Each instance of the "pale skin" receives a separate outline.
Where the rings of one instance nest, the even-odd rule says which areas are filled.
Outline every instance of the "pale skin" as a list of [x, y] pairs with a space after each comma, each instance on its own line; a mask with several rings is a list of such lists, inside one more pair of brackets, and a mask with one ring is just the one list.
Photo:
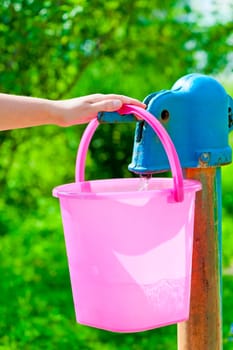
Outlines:
[[122, 95], [114, 94], [95, 94], [64, 100], [52, 100], [32, 97], [4, 94], [0, 93], [0, 130], [6, 130], [29, 127], [51, 124], [66, 127], [78, 124], [87, 123], [97, 116], [97, 113], [103, 111], [116, 111], [124, 104], [131, 104], [145, 108], [146, 105], [136, 99]]

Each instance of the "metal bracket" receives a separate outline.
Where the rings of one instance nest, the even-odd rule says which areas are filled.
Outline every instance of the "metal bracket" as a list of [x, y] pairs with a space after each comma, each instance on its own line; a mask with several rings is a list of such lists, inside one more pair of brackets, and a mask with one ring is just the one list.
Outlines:
[[119, 113], [115, 112], [99, 112], [98, 115], [98, 121], [103, 124], [106, 123], [114, 123], [112, 124], [119, 123], [124, 123], [135, 122], [137, 121], [136, 117], [132, 114], [124, 115], [120, 115]]

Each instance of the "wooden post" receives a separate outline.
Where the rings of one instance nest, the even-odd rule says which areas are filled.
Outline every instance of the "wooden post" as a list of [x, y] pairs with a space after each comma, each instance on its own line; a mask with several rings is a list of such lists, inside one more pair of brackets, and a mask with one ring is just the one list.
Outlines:
[[208, 167], [210, 168], [194, 168], [185, 170], [185, 177], [199, 180], [202, 184], [203, 188], [201, 192], [197, 192], [194, 231], [193, 261], [192, 270], [192, 280], [191, 295], [190, 316], [189, 321], [178, 324], [178, 350], [222, 350], [221, 289], [221, 188], [221, 168]]

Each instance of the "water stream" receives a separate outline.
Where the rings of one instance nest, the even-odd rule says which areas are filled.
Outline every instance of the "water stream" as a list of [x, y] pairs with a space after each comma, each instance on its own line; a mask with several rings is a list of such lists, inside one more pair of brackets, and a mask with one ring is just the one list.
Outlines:
[[149, 190], [149, 185], [151, 177], [152, 177], [151, 174], [146, 174], [148, 175], [140, 175], [140, 178], [138, 191], [145, 191]]

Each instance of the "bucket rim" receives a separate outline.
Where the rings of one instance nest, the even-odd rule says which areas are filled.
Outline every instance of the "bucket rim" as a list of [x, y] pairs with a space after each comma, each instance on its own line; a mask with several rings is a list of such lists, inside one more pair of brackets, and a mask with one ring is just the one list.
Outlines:
[[[74, 182], [61, 185], [55, 187], [52, 191], [53, 196], [58, 198], [62, 197], [66, 197], [80, 199], [113, 199], [130, 198], [154, 197], [157, 195], [170, 197], [174, 196], [173, 178], [162, 178], [158, 177], [150, 179], [150, 184], [158, 183], [168, 183], [172, 187], [156, 189], [139, 190], [139, 186], [135, 187], [135, 189], [128, 191], [124, 190], [116, 191], [91, 191], [90, 189], [91, 185], [105, 184], [109, 184], [114, 183], [121, 181], [121, 183], [130, 183], [139, 185], [140, 178], [126, 178], [102, 179], [92, 180], [80, 182]], [[195, 192], [199, 191], [203, 188], [199, 181], [190, 179], [184, 179], [184, 193]], [[75, 184], [77, 187], [77, 191], [74, 191]]]

